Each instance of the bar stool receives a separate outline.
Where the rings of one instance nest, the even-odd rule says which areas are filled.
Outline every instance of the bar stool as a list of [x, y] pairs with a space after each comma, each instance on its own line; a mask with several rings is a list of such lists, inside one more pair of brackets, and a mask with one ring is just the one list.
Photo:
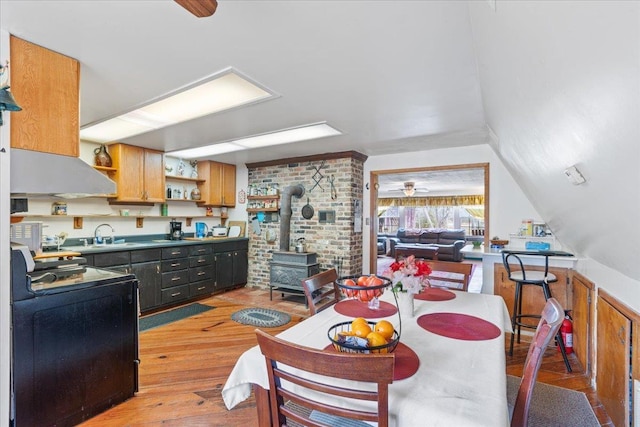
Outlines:
[[[525, 270], [523, 263], [516, 251], [502, 251], [503, 263], [508, 275], [509, 279], [515, 282], [515, 293], [512, 318], [512, 326], [513, 332], [511, 336], [509, 355], [513, 356], [513, 350], [514, 340], [517, 333], [517, 342], [520, 343], [520, 333], [522, 327], [536, 330], [537, 322], [534, 324], [523, 323], [522, 319], [530, 318], [539, 319], [542, 317], [538, 314], [534, 314], [522, 313], [523, 287], [529, 285], [538, 286], [542, 288], [545, 299], [545, 301], [552, 297], [549, 284], [558, 281], [557, 277], [552, 273], [548, 273], [548, 254], [540, 254], [532, 252], [525, 252], [529, 255], [540, 255], [545, 256], [545, 264], [544, 271], [529, 270]], [[556, 336], [556, 340], [560, 348], [561, 353], [568, 372], [572, 372], [560, 331]], [[517, 261], [518, 268], [514, 268], [509, 262], [510, 257]]]

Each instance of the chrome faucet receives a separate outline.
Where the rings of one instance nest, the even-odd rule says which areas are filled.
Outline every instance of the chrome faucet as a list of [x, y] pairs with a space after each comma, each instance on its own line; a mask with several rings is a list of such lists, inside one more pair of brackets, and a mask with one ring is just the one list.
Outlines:
[[[97, 226], [94, 232], [94, 244], [104, 244], [106, 239], [110, 239], [113, 244], [115, 230], [110, 224], [104, 223]], [[111, 228], [111, 236], [109, 237], [103, 237], [101, 234], [99, 229], [104, 226]]]

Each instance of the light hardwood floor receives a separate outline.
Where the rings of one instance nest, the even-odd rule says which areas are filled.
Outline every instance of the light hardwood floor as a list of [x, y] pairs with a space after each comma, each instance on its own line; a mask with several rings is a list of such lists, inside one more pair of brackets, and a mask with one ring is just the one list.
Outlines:
[[[289, 313], [292, 317], [290, 324], [277, 328], [264, 328], [270, 333], [276, 334], [305, 318], [309, 314], [302, 299], [294, 297], [283, 299], [280, 294], [274, 294], [273, 302], [269, 300], [269, 291], [261, 288], [245, 287], [199, 301], [217, 308], [204, 313], [140, 333], [140, 359], [139, 392], [131, 399], [83, 423], [82, 427], [127, 426], [257, 426], [255, 403], [253, 396], [229, 412], [221, 399], [221, 390], [238, 357], [247, 349], [257, 344], [253, 327], [239, 324], [230, 319], [231, 314], [240, 309], [253, 306], [271, 308]], [[546, 354], [539, 376], [539, 381], [585, 392], [603, 426], [613, 426], [578, 365], [575, 357], [570, 357], [575, 373], [567, 374], [561, 357], [554, 349], [549, 349]], [[507, 374], [520, 375], [528, 347], [524, 342], [514, 348], [514, 357], [507, 356]]]

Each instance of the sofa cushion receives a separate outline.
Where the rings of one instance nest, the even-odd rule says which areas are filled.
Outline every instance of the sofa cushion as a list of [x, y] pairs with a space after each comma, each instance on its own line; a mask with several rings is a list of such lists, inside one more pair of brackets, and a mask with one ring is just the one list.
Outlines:
[[465, 240], [465, 232], [462, 228], [457, 230], [448, 230], [442, 231], [439, 235], [438, 244], [452, 244], [459, 240]]
[[427, 244], [435, 244], [439, 243], [439, 236], [441, 232], [438, 230], [439, 231], [433, 230], [424, 230], [420, 235], [420, 243]]

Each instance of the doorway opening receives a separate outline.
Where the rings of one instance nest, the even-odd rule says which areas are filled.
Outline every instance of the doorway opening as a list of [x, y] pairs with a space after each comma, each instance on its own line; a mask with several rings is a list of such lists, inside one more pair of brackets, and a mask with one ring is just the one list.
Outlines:
[[372, 186], [370, 205], [370, 217], [374, 224], [370, 229], [370, 271], [377, 271], [379, 256], [384, 263], [390, 255], [389, 239], [394, 238], [399, 229], [420, 229], [424, 228], [465, 229], [465, 241], [470, 244], [487, 245], [489, 240], [489, 163], [453, 165], [433, 167], [370, 171], [370, 182]]

